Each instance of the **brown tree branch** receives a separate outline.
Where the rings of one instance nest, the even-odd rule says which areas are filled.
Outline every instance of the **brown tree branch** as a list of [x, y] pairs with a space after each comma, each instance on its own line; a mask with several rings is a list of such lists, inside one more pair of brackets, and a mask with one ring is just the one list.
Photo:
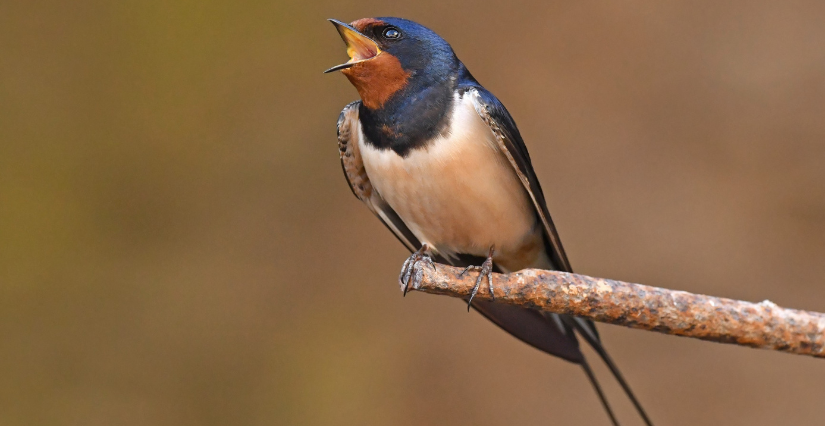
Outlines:
[[[495, 302], [503, 303], [563, 314], [573, 315], [596, 321], [711, 341], [775, 350], [817, 357], [825, 357], [825, 314], [784, 308], [769, 301], [755, 303], [715, 297], [563, 272], [530, 269], [508, 274], [493, 274]], [[470, 295], [478, 273], [469, 273], [459, 278], [462, 269], [440, 264], [434, 269], [421, 262], [414, 267], [413, 275], [422, 278], [415, 290], [466, 299]], [[491, 300], [485, 279], [475, 298], [483, 300]]]

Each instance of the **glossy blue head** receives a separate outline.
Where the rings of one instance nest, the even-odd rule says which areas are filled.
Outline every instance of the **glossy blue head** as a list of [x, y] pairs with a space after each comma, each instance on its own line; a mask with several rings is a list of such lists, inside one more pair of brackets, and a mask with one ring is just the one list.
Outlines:
[[402, 94], [424, 90], [433, 86], [446, 85], [458, 75], [461, 66], [450, 45], [433, 31], [415, 22], [400, 18], [382, 17], [357, 20], [348, 25], [331, 19], [346, 43], [350, 61], [332, 68], [326, 72], [341, 70], [358, 91], [364, 105], [371, 110], [380, 109], [394, 97]]

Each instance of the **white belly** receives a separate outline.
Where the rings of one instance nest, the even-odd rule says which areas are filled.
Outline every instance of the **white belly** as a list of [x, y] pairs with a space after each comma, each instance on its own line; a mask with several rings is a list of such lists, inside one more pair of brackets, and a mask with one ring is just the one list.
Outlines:
[[476, 112], [469, 99], [456, 100], [451, 125], [452, 132], [448, 136], [437, 139], [425, 148], [413, 150], [405, 159], [391, 150], [378, 150], [363, 142], [362, 136], [360, 150], [365, 169], [372, 185], [396, 212], [420, 241], [428, 243], [435, 251], [448, 257], [458, 253], [486, 256], [490, 247], [495, 245], [497, 261], [509, 269], [519, 269], [536, 264], [538, 257], [545, 258], [541, 253], [541, 229], [537, 223], [532, 202], [508, 161], [500, 151], [492, 133]]

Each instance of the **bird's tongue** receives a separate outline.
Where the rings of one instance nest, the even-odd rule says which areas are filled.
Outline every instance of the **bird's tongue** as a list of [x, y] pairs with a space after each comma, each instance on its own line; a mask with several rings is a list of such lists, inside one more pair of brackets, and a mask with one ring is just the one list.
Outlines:
[[378, 51], [377, 46], [369, 40], [365, 40], [362, 38], [347, 38], [347, 53], [353, 63], [354, 62], [369, 59], [377, 55]]

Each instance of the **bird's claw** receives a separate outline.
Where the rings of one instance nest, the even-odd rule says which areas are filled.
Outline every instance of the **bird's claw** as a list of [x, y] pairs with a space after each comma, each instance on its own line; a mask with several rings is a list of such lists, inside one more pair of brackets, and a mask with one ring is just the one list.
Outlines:
[[465, 268], [458, 276], [461, 277], [467, 272], [471, 270], [475, 271], [479, 271], [479, 275], [477, 278], [470, 296], [467, 302], [467, 309], [470, 310], [471, 304], [473, 299], [479, 291], [483, 278], [486, 276], [488, 282], [491, 301], [495, 299], [492, 275], [493, 269], [493, 258], [494, 248], [491, 248], [487, 259], [479, 266], [472, 265]]
[[419, 263], [423, 263], [431, 267], [435, 272], [436, 268], [434, 262], [427, 252], [429, 248], [427, 244], [423, 244], [421, 248], [410, 256], [404, 263], [399, 278], [399, 283], [403, 290], [404, 297], [410, 289], [418, 289], [423, 278], [423, 270], [417, 267]]

